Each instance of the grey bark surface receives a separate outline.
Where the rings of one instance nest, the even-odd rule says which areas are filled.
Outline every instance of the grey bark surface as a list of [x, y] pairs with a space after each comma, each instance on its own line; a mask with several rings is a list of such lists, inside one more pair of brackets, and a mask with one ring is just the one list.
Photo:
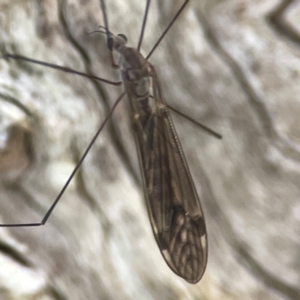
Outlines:
[[[183, 146], [204, 210], [208, 230], [209, 258], [206, 272], [199, 284], [192, 285], [177, 277], [166, 265], [156, 245], [148, 220], [126, 100], [120, 104], [45, 226], [34, 228], [0, 228], [0, 300], [66, 299], [244, 299], [300, 299], [300, 253], [299, 248], [300, 226], [300, 100], [300, 25], [299, 20], [300, 6], [298, 1], [250, 0], [203, 1], [192, 0], [150, 59], [156, 68], [166, 101], [189, 116], [221, 133], [222, 141], [213, 138], [186, 120], [174, 115], [174, 122]], [[39, 222], [49, 208], [122, 89], [32, 64], [0, 59], [0, 223]], [[104, 35], [88, 34], [103, 24], [99, 0], [32, 1], [0, 0], [0, 48], [10, 52], [65, 66], [112, 80], [119, 80], [118, 72], [111, 69]], [[127, 34], [129, 45], [137, 45], [145, 3], [140, 0], [109, 0], [107, 4], [111, 32]], [[183, 1], [153, 0], [142, 47], [142, 54], [148, 53]]]

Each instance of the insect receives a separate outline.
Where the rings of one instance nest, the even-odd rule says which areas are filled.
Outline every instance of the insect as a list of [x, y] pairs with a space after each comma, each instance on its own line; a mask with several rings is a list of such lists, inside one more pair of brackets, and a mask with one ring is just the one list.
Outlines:
[[[125, 95], [129, 99], [134, 134], [140, 163], [140, 167], [143, 180], [148, 212], [154, 235], [159, 248], [167, 264], [176, 274], [192, 284], [199, 281], [203, 275], [206, 267], [208, 250], [206, 230], [202, 208], [181, 146], [169, 111], [170, 107], [164, 100], [159, 80], [154, 67], [148, 60], [168, 31], [186, 6], [189, 0], [185, 1], [150, 52], [145, 58], [141, 55], [140, 50], [151, 0], [147, 0], [143, 23], [137, 48], [126, 47], [127, 39], [123, 34], [114, 35], [109, 29], [105, 0], [100, 0], [101, 8], [103, 14], [104, 24], [98, 32], [105, 34], [107, 38], [107, 45], [110, 52], [110, 58], [112, 66], [120, 69], [122, 82], [114, 82], [66, 68], [38, 61], [21, 56], [5, 53], [4, 57], [8, 59], [19, 59], [87, 77], [114, 85], [123, 84], [124, 89], [100, 127], [61, 191], [41, 221], [37, 223], [9, 224], [0, 224], [0, 227], [19, 227], [40, 226], [45, 224], [92, 146], [116, 107]], [[118, 65], [115, 63], [112, 52], [117, 51], [120, 57]], [[217, 133], [202, 125], [198, 125], [213, 135], [220, 137]]]

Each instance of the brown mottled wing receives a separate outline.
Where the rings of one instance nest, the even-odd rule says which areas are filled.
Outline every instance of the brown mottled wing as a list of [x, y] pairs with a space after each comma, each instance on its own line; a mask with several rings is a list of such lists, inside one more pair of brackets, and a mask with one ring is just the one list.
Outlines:
[[153, 76], [152, 80], [153, 94], [148, 100], [155, 102], [154, 109], [149, 106], [140, 111], [133, 111], [140, 116], [136, 119], [135, 134], [140, 161], [141, 170], [143, 177], [149, 215], [156, 241], [165, 260], [169, 266], [175, 273], [191, 283], [195, 283], [199, 281], [204, 273], [207, 261], [207, 238], [204, 218], [199, 199], [195, 188], [176, 132], [169, 112], [163, 101], [158, 80], [153, 67]]

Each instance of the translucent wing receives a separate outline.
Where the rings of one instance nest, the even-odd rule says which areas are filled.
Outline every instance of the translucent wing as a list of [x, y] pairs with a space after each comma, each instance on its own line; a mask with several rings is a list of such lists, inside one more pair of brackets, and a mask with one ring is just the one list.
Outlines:
[[[204, 218], [199, 199], [195, 188], [176, 132], [169, 112], [163, 100], [158, 80], [152, 65], [152, 95], [148, 95], [143, 104], [138, 107], [136, 103], [131, 106], [136, 116], [135, 131], [136, 142], [139, 154], [141, 170], [143, 178], [149, 216], [154, 234], [162, 255], [169, 266], [175, 273], [191, 283], [195, 283], [199, 281], [204, 273], [207, 261], [207, 238]], [[128, 93], [130, 103], [138, 102]], [[128, 85], [125, 90], [130, 91]]]

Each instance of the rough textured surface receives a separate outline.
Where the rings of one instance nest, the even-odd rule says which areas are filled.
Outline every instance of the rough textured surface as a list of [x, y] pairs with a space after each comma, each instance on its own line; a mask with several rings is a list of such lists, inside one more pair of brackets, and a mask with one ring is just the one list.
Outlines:
[[[265, 299], [300, 299], [299, 229], [300, 225], [300, 144], [299, 103], [300, 46], [299, 1], [264, 0], [229, 0], [223, 1], [193, 0], [151, 58], [161, 79], [166, 100], [188, 115], [222, 133], [223, 141], [216, 140], [182, 118], [173, 116], [201, 198], [208, 226], [209, 244], [209, 259], [206, 275], [197, 286], [186, 283], [171, 272], [163, 260], [153, 238], [144, 204], [141, 183], [126, 105], [121, 104], [88, 156], [82, 168], [45, 226], [37, 228], [0, 229], [0, 299], [73, 299]], [[58, 193], [99, 125], [122, 90], [72, 75], [29, 64], [0, 60], [0, 178], [0, 222], [32, 222], [39, 221]], [[99, 1], [95, 0], [36, 1], [0, 0], [0, 47], [7, 51], [66, 66], [113, 80], [118, 80], [117, 72], [110, 69], [104, 37], [100, 35], [88, 35], [102, 23]], [[132, 46], [137, 44], [145, 1], [109, 0], [108, 10], [111, 29], [114, 33], [125, 32]], [[183, 0], [153, 1], [141, 52], [147, 54], [180, 5]]]

